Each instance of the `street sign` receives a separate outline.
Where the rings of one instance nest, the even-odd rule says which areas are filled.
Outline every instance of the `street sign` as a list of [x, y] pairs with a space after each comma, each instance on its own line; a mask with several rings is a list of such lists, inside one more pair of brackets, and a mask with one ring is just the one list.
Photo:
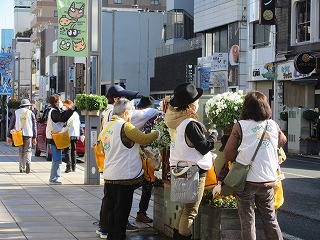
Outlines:
[[0, 95], [11, 95], [12, 93], [12, 89], [8, 83], [7, 81], [4, 81], [2, 86], [0, 86]]

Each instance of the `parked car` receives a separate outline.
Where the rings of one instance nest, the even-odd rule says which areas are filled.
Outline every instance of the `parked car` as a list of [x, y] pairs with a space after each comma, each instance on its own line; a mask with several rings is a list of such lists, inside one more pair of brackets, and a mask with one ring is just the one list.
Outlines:
[[[35, 149], [35, 156], [40, 156], [41, 152], [42, 152], [46, 153], [46, 157], [47, 161], [51, 161], [52, 160], [52, 156], [50, 144], [47, 144], [46, 133], [47, 120], [50, 108], [46, 108], [44, 111], [37, 120], [37, 143]], [[78, 140], [77, 143], [76, 148], [77, 154], [79, 157], [83, 157], [85, 152], [85, 143]], [[84, 123], [85, 122], [81, 123], [81, 127], [86, 128]]]

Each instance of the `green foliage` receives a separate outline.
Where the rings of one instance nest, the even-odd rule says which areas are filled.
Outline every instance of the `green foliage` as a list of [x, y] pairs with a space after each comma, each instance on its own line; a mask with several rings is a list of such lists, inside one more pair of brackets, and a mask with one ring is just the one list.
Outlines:
[[108, 100], [106, 96], [101, 96], [102, 101], [103, 105], [103, 109], [106, 109], [108, 104]]
[[202, 202], [200, 203], [205, 204], [209, 204], [215, 206], [213, 207], [226, 208], [237, 208], [237, 202], [236, 198], [232, 195], [228, 196], [216, 195], [214, 198], [211, 191], [207, 191], [206, 189], [203, 195]]
[[319, 113], [311, 109], [309, 109], [307, 110], [302, 113], [302, 117], [308, 121], [314, 121], [318, 119], [319, 117]]
[[86, 101], [86, 110], [91, 111], [98, 110], [102, 110], [104, 107], [102, 97], [98, 95], [92, 94], [91, 94], [87, 96]]
[[81, 111], [86, 110], [86, 103], [87, 95], [85, 94], [77, 94], [76, 96], [75, 103], [77, 108]]
[[161, 115], [160, 117], [159, 115], [155, 121], [155, 124], [153, 125], [152, 130], [158, 130], [161, 132], [161, 136], [160, 140], [156, 140], [151, 143], [152, 148], [153, 147], [162, 148], [169, 148], [170, 146], [170, 135], [168, 131], [168, 127], [166, 125], [164, 121], [164, 115]]
[[8, 108], [11, 109], [18, 109], [21, 104], [21, 102], [20, 101], [16, 101], [11, 99], [8, 101]]
[[240, 117], [241, 112], [244, 99], [243, 91], [239, 91], [237, 92], [227, 92], [214, 96], [206, 102], [205, 109], [206, 114], [209, 120], [209, 122], [213, 128], [221, 129], [232, 128], [234, 124]]
[[288, 112], [286, 111], [282, 111], [284, 112], [280, 112], [280, 119], [284, 121], [288, 121]]

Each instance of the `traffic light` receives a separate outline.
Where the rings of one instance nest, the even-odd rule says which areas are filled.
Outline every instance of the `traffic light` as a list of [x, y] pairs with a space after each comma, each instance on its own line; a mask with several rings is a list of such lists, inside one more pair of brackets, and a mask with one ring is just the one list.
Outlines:
[[50, 76], [50, 88], [55, 89], [56, 89], [56, 76]]

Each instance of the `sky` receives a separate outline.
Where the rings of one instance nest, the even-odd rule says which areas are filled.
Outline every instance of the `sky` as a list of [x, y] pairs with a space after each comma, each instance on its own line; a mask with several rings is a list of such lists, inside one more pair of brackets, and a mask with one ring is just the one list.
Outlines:
[[[14, 29], [14, 0], [0, 0], [1, 12], [0, 29]], [[1, 40], [1, 30], [0, 32], [0, 42]]]

